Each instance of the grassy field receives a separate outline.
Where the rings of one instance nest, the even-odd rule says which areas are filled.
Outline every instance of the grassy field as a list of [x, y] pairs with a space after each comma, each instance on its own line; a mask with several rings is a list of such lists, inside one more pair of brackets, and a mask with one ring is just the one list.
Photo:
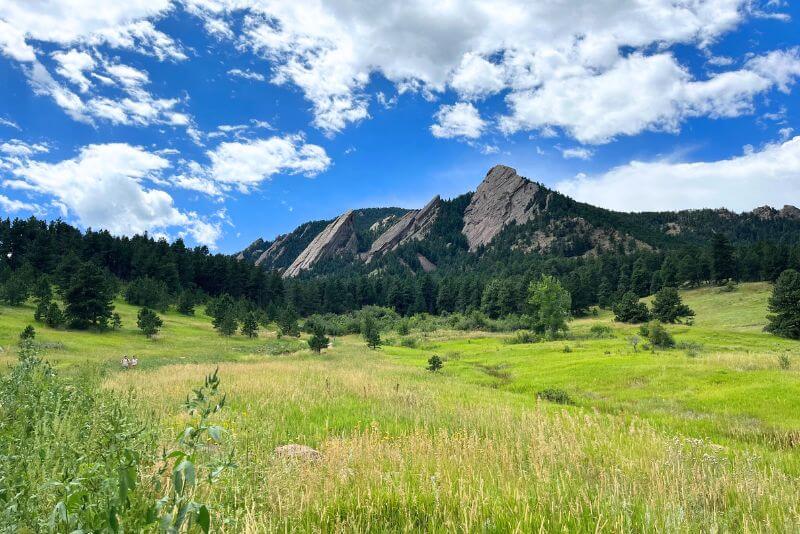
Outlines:
[[[368, 350], [357, 336], [337, 338], [332, 349], [314, 356], [298, 342], [279, 340], [269, 331], [254, 340], [221, 338], [211, 329], [209, 318], [166, 314], [163, 335], [151, 342], [135, 331], [135, 308], [118, 303], [124, 329], [103, 334], [69, 332], [38, 328], [37, 340], [48, 345], [47, 356], [64, 373], [93, 370], [100, 386], [130, 400], [169, 443], [185, 422], [180, 401], [217, 363], [230, 404], [222, 416], [237, 464], [207, 496], [220, 530], [235, 532], [299, 531], [550, 532], [603, 531], [672, 532], [787, 532], [800, 530], [800, 344], [763, 333], [769, 285], [747, 283], [729, 294], [710, 287], [684, 293], [684, 300], [698, 313], [693, 326], [670, 326], [680, 348], [655, 352], [635, 351], [629, 342], [637, 328], [616, 324], [608, 313], [572, 322], [570, 340], [529, 344], [507, 344], [510, 335], [440, 331], [429, 333], [411, 332], [416, 348], [401, 347], [396, 333], [383, 333], [394, 342], [377, 351]], [[31, 320], [33, 308], [0, 308], [1, 361], [12, 361], [17, 334]], [[274, 447], [289, 443], [307, 444], [323, 453], [318, 461], [291, 461], [274, 456]], [[537, 391], [558, 387], [569, 393], [575, 404], [567, 406], [536, 400]], [[118, 362], [123, 354], [135, 354], [142, 363], [135, 371], [121, 372]], [[423, 367], [433, 353], [446, 361], [440, 374], [429, 373]], [[589, 331], [595, 323], [612, 326], [612, 336], [596, 340]], [[788, 370], [778, 364], [781, 354], [790, 357]]]

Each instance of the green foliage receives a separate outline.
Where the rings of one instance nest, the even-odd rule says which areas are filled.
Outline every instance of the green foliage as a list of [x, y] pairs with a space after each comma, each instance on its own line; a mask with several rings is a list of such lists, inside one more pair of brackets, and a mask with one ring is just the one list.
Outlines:
[[593, 338], [600, 339], [609, 338], [613, 337], [613, 330], [610, 326], [602, 324], [596, 324], [591, 326], [590, 331], [590, 336]]
[[443, 365], [442, 359], [437, 355], [432, 355], [428, 360], [427, 370], [431, 372], [437, 372], [442, 369]]
[[652, 349], [659, 348], [671, 348], [675, 346], [675, 341], [671, 334], [666, 329], [663, 324], [657, 321], [651, 321], [650, 323], [642, 325], [640, 328], [640, 334], [647, 338]]
[[283, 336], [298, 337], [300, 333], [297, 314], [293, 307], [287, 306], [280, 310], [276, 321], [279, 329], [279, 334]]
[[613, 309], [616, 321], [628, 323], [640, 323], [648, 321], [650, 317], [646, 304], [639, 302], [639, 298], [632, 292], [627, 292], [614, 304]]
[[213, 374], [207, 376], [202, 387], [193, 390], [193, 395], [186, 400], [185, 406], [188, 416], [192, 419], [180, 435], [175, 448], [163, 454], [161, 474], [169, 472], [171, 482], [168, 492], [161, 498], [157, 500], [149, 515], [158, 525], [161, 530], [167, 532], [190, 532], [198, 528], [206, 534], [212, 529], [211, 514], [208, 505], [196, 500], [214, 484], [225, 470], [234, 466], [232, 452], [224, 459], [208, 465], [204, 464], [201, 452], [209, 448], [223, 445], [224, 429], [212, 423], [212, 418], [225, 407], [226, 397], [219, 392], [220, 381], [217, 368]]
[[238, 328], [238, 322], [234, 310], [230, 309], [223, 314], [216, 323], [215, 327], [220, 334], [227, 337], [233, 336], [236, 332]]
[[117, 330], [121, 329], [122, 325], [122, 322], [120, 314], [116, 312], [115, 311], [112, 315], [111, 324], [112, 329]]
[[126, 302], [132, 305], [154, 309], [163, 312], [167, 310], [171, 299], [165, 281], [155, 279], [148, 277], [141, 277], [133, 280], [127, 287], [124, 295]]
[[570, 396], [565, 390], [558, 388], [547, 388], [537, 392], [537, 398], [553, 403], [565, 405], [573, 405], [574, 402]]
[[19, 337], [20, 342], [23, 342], [27, 340], [31, 340], [35, 339], [36, 333], [34, 327], [31, 325], [27, 325], [20, 334]]
[[397, 334], [403, 336], [405, 336], [409, 334], [410, 329], [408, 320], [404, 319], [398, 322], [397, 330]]
[[177, 301], [176, 308], [178, 312], [184, 315], [194, 315], [195, 311], [195, 299], [194, 294], [190, 291], [187, 290], [180, 293]]
[[542, 275], [538, 281], [531, 282], [528, 292], [528, 302], [530, 313], [534, 320], [534, 327], [537, 332], [546, 334], [551, 339], [557, 337], [560, 332], [564, 332], [568, 330], [567, 322], [570, 316], [571, 304], [571, 298], [569, 292], [565, 290], [559, 281], [552, 276]]
[[79, 268], [72, 282], [64, 295], [65, 307], [65, 314], [71, 328], [84, 329], [90, 327], [106, 327], [113, 311], [112, 300], [114, 295], [104, 272], [98, 267], [91, 263], [86, 263]]
[[779, 364], [780, 368], [784, 370], [788, 370], [791, 366], [791, 360], [788, 354], [780, 354], [778, 357]]
[[371, 314], [366, 314], [363, 320], [361, 331], [363, 337], [367, 344], [367, 346], [373, 349], [377, 349], [382, 343], [377, 323]]
[[793, 339], [800, 339], [800, 272], [793, 269], [787, 269], [778, 277], [769, 300], [769, 310], [771, 314], [767, 316], [768, 322], [765, 330], [782, 337]]
[[45, 322], [49, 327], [54, 328], [58, 328], [62, 326], [65, 322], [65, 318], [63, 313], [61, 309], [56, 302], [51, 302], [48, 307], [47, 312], [45, 318]]
[[540, 342], [541, 340], [540, 336], [532, 332], [528, 331], [519, 331], [513, 336], [504, 340], [505, 344], [528, 344]]
[[137, 319], [137, 325], [141, 332], [149, 338], [151, 338], [157, 334], [163, 325], [163, 320], [152, 310], [145, 307], [138, 312]]
[[713, 238], [712, 245], [712, 264], [711, 268], [714, 281], [721, 284], [731, 279], [736, 279], [736, 263], [733, 248], [728, 238], [722, 233], [716, 233]]
[[242, 335], [244, 335], [250, 338], [254, 338], [258, 336], [259, 327], [258, 318], [255, 312], [251, 311], [251, 312], [246, 313], [242, 321], [241, 331]]
[[653, 301], [652, 310], [652, 316], [664, 323], [674, 323], [680, 318], [694, 316], [694, 311], [684, 304], [676, 288], [672, 287], [663, 287], [656, 295]]
[[2, 478], [0, 497], [0, 523], [5, 532], [136, 532], [145, 530], [149, 496], [147, 487], [141, 484], [143, 468], [150, 467], [146, 460], [155, 453], [154, 433], [137, 417], [137, 411], [129, 409], [133, 400], [112, 395], [92, 381], [63, 379], [42, 359], [30, 340], [19, 349], [20, 362], [0, 378], [0, 471]]
[[314, 352], [319, 353], [322, 349], [327, 347], [329, 343], [329, 339], [325, 335], [324, 329], [320, 326], [317, 326], [314, 331], [310, 339], [309, 337], [308, 344], [309, 348]]
[[20, 276], [12, 276], [0, 287], [0, 300], [10, 306], [20, 306], [27, 300], [30, 290], [27, 280]]

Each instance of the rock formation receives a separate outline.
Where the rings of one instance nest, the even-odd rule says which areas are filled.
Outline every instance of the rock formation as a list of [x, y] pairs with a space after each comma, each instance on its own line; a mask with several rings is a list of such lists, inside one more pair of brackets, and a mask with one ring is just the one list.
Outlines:
[[362, 258], [367, 263], [389, 251], [394, 250], [402, 244], [411, 240], [420, 240], [426, 237], [439, 212], [441, 200], [438, 195], [421, 209], [408, 212], [374, 241], [368, 252], [362, 254]]
[[800, 220], [800, 209], [792, 205], [786, 205], [780, 210], [767, 205], [765, 205], [751, 210], [750, 214], [762, 220], [788, 219], [793, 220]]
[[543, 208], [535, 201], [541, 186], [518, 175], [515, 169], [502, 165], [496, 165], [487, 174], [484, 180], [478, 187], [465, 211], [463, 233], [466, 237], [471, 252], [491, 242], [500, 231], [511, 222], [522, 224], [530, 220]]
[[293, 277], [310, 268], [319, 261], [344, 254], [355, 254], [357, 250], [357, 241], [353, 218], [353, 211], [351, 210], [338, 217], [321, 232], [311, 242], [286, 270], [283, 274], [283, 278]]
[[277, 237], [271, 245], [259, 255], [255, 262], [256, 267], [266, 263], [270, 265], [272, 264], [282, 256], [285, 251], [284, 244], [290, 234], [285, 234]]
[[800, 220], [800, 209], [792, 205], [785, 205], [780, 211], [780, 215], [782, 218], [794, 220]]

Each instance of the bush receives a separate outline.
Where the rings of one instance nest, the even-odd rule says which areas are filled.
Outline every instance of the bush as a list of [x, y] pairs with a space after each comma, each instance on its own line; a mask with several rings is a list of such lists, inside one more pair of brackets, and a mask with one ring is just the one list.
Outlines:
[[328, 347], [329, 339], [325, 335], [324, 329], [321, 327], [317, 327], [317, 328], [312, 336], [308, 341], [309, 348], [316, 353], [320, 353], [322, 349]]
[[398, 323], [397, 330], [397, 334], [402, 336], [406, 336], [408, 335], [410, 330], [409, 325], [409, 323], [407, 319], [403, 319]]
[[779, 364], [781, 369], [785, 370], [789, 369], [791, 365], [791, 361], [789, 355], [787, 354], [780, 354], [778, 357]]
[[613, 337], [613, 329], [607, 325], [595, 324], [590, 329], [590, 336], [594, 338], [600, 339], [605, 338], [609, 338]]
[[513, 336], [504, 340], [505, 344], [528, 344], [540, 342], [541, 338], [536, 334], [532, 332], [528, 331], [520, 331]]
[[407, 348], [416, 348], [418, 345], [418, 339], [413, 337], [405, 337], [400, 339], [400, 345]]
[[669, 333], [664, 326], [664, 325], [657, 321], [652, 321], [645, 325], [642, 325], [639, 332], [649, 340], [649, 347], [653, 349], [658, 348], [671, 348], [675, 346], [674, 338]]
[[536, 395], [538, 399], [544, 400], [550, 402], [563, 405], [573, 405], [574, 402], [568, 393], [562, 389], [558, 388], [548, 388], [538, 392]]
[[22, 343], [22, 341], [31, 340], [35, 339], [36, 333], [34, 327], [28, 324], [19, 335], [19, 339]]
[[632, 323], [641, 323], [649, 320], [649, 312], [646, 305], [638, 300], [640, 299], [632, 292], [626, 292], [612, 307], [615, 314], [615, 320], [619, 322]]
[[443, 363], [441, 358], [437, 355], [434, 355], [429, 358], [428, 363], [427, 370], [433, 372], [437, 372], [443, 367]]

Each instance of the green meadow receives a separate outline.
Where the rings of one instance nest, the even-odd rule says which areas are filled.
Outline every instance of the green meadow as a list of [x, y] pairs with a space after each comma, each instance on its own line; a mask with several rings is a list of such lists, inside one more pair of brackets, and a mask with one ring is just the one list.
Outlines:
[[[770, 285], [753, 283], [728, 293], [712, 287], [683, 292], [684, 301], [697, 312], [693, 324], [670, 326], [677, 348], [651, 351], [630, 343], [639, 327], [615, 323], [609, 311], [571, 322], [568, 339], [513, 345], [513, 334], [412, 330], [407, 337], [383, 331], [384, 347], [370, 351], [359, 336], [339, 337], [319, 356], [310, 352], [302, 340], [278, 339], [274, 330], [264, 329], [256, 339], [220, 337], [200, 310], [194, 318], [167, 312], [160, 336], [150, 341], [135, 329], [136, 308], [117, 302], [123, 329], [101, 333], [53, 330], [37, 324], [37, 342], [58, 372], [118, 398], [146, 421], [158, 446], [170, 444], [187, 421], [180, 402], [217, 365], [229, 404], [217, 417], [225, 432], [224, 445], [203, 451], [210, 460], [231, 450], [236, 465], [202, 493], [213, 515], [212, 530], [229, 532], [318, 531], [513, 532], [788, 532], [800, 530], [800, 343], [763, 333]], [[15, 362], [18, 333], [32, 321], [33, 306], [0, 309], [0, 362], [6, 368]], [[275, 454], [275, 448], [290, 443], [308, 445], [322, 453], [316, 460], [288, 459]], [[543, 389], [563, 389], [571, 402], [559, 404], [536, 398]], [[123, 372], [118, 361], [124, 355], [135, 355], [141, 365]], [[436, 354], [445, 362], [440, 373], [426, 371], [427, 359]], [[39, 508], [46, 514], [54, 504], [44, 499]], [[607, 325], [611, 331], [598, 336], [596, 325]]]

